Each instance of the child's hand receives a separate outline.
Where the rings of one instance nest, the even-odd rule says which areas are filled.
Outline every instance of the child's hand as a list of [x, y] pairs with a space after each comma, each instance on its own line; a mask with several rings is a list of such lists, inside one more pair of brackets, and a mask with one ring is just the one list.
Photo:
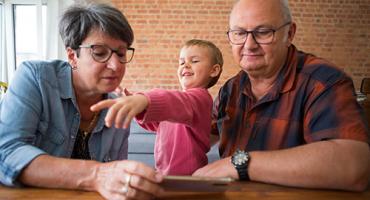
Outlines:
[[108, 112], [105, 118], [105, 123], [107, 127], [111, 127], [113, 122], [114, 122], [116, 128], [128, 128], [133, 117], [142, 112], [147, 108], [149, 102], [146, 96], [139, 94], [129, 96], [125, 96], [115, 99], [110, 99], [101, 101], [91, 107], [90, 109], [95, 112], [101, 110], [105, 108], [109, 108]]

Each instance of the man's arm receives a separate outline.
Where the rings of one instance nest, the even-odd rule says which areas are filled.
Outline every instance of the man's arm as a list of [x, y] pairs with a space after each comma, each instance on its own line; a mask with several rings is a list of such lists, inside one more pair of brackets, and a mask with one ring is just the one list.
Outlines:
[[[260, 151], [250, 152], [251, 159], [249, 163], [248, 172], [251, 180], [254, 181], [290, 186], [310, 188], [318, 188], [339, 189], [355, 191], [361, 191], [365, 190], [369, 182], [370, 166], [370, 156], [369, 145], [363, 142], [345, 139], [333, 139], [335, 140], [321, 141], [288, 149], [272, 151]], [[227, 177], [239, 178], [236, 170], [230, 161], [230, 157], [227, 157], [206, 166], [196, 171], [193, 175], [198, 176], [205, 176]]]

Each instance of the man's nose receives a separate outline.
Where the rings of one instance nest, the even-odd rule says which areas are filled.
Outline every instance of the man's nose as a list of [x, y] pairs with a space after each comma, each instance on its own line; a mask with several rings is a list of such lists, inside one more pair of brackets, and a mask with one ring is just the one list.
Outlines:
[[253, 33], [249, 33], [248, 35], [247, 33], [245, 44], [244, 42], [244, 47], [248, 49], [251, 49], [258, 48], [259, 45], [258, 44], [254, 38], [252, 34]]

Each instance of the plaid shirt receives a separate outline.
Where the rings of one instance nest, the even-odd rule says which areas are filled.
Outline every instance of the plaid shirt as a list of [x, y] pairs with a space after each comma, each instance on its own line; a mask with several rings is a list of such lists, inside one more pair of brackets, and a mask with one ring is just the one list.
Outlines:
[[249, 151], [260, 150], [274, 150], [288, 148], [317, 141], [340, 138], [357, 140], [369, 143], [369, 130], [363, 111], [357, 102], [352, 81], [350, 77], [327, 61], [299, 51], [292, 45], [289, 49], [286, 64], [279, 73], [276, 83], [266, 95], [257, 101], [252, 94], [250, 81], [248, 76], [243, 70], [226, 82], [224, 86], [220, 89], [218, 97], [215, 99], [213, 111], [212, 134], [221, 136], [219, 149], [221, 157], [231, 156], [236, 149], [241, 149]]

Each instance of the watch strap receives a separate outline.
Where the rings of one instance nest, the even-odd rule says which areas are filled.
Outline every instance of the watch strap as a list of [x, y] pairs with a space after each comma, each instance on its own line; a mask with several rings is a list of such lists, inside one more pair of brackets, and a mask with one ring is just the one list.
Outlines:
[[236, 167], [239, 177], [239, 180], [244, 181], [249, 181], [250, 179], [247, 168], [249, 166], [247, 165], [242, 165], [244, 166]]

